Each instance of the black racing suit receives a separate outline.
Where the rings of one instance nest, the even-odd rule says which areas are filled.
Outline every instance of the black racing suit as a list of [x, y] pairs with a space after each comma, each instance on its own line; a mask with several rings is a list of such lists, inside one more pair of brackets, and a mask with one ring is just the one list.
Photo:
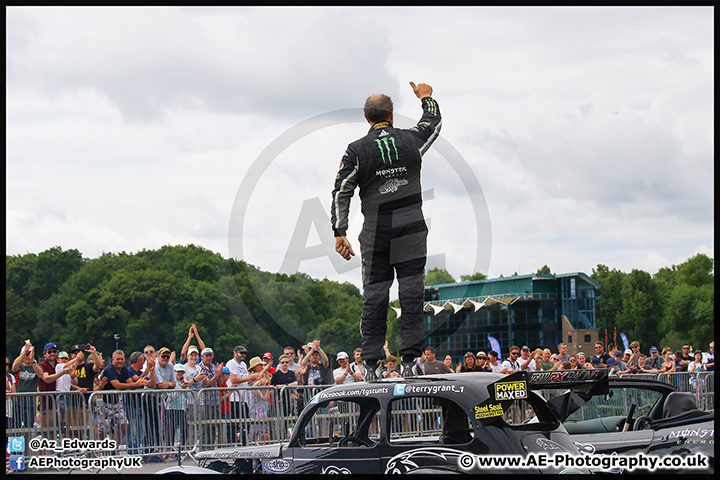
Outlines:
[[417, 125], [409, 129], [397, 129], [388, 122], [379, 122], [373, 125], [366, 136], [350, 144], [343, 157], [332, 195], [331, 221], [335, 236], [346, 236], [350, 199], [358, 185], [364, 219], [362, 231], [359, 236], [364, 297], [361, 322], [362, 344], [362, 358], [371, 361], [384, 359], [382, 348], [385, 340], [390, 287], [397, 272], [401, 313], [401, 355], [417, 357], [421, 355], [423, 338], [422, 311], [424, 296], [424, 277], [427, 254], [427, 229], [422, 210], [421, 168], [422, 156], [440, 133], [441, 117], [436, 101], [430, 97], [421, 99], [423, 114]]

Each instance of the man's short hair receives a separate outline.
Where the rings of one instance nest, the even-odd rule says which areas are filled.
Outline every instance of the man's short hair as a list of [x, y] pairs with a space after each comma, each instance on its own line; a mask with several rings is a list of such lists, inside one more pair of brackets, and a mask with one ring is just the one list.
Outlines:
[[113, 352], [111, 358], [113, 358], [118, 355], [122, 355], [124, 358], [124, 351], [119, 349], [114, 351]]
[[596, 341], [595, 344], [596, 346], [599, 345], [604, 347], [603, 343], [600, 341]]
[[138, 360], [142, 355], [143, 357], [143, 353], [138, 351], [134, 351], [130, 356], [130, 363], [131, 365], [138, 361]]
[[488, 356], [492, 356], [496, 358], [498, 357], [498, 353], [496, 351], [492, 350], [489, 353], [488, 351]]
[[389, 363], [397, 363], [397, 358], [393, 356], [390, 356], [386, 358], [386, 362]]
[[389, 96], [382, 94], [375, 95], [372, 95], [366, 99], [364, 107], [364, 114], [369, 121], [373, 123], [379, 122], [388, 119], [393, 110], [393, 104], [392, 100]]
[[360, 352], [361, 354], [362, 350], [362, 349], [358, 347], [359, 348], [355, 348], [353, 351], [353, 354]]
[[278, 361], [281, 362], [284, 360], [290, 360], [290, 356], [285, 354], [284, 354], [279, 357]]
[[557, 346], [558, 350], [559, 350], [561, 346], [568, 346], [564, 343], [559, 343]]
[[431, 354], [435, 354], [436, 352], [436, 351], [433, 347], [429, 346], [427, 348], [426, 346], [425, 352], [430, 351]]

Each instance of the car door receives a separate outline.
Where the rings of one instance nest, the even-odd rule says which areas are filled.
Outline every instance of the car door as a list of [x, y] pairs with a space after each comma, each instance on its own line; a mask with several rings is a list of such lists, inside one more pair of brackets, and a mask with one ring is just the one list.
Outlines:
[[299, 441], [289, 448], [288, 456], [293, 457], [293, 472], [297, 474], [309, 474], [318, 475], [329, 474], [368, 475], [382, 473], [380, 466], [379, 421], [379, 409], [365, 398], [361, 404], [348, 399], [320, 402], [296, 428], [300, 429]]

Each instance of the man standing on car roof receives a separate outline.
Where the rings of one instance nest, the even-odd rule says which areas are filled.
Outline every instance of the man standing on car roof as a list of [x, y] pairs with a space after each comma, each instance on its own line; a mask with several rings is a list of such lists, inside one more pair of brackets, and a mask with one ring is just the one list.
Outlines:
[[382, 347], [385, 340], [389, 293], [395, 274], [398, 279], [400, 304], [402, 311], [400, 352], [405, 375], [409, 375], [415, 359], [421, 355], [423, 339], [422, 318], [422, 306], [424, 298], [424, 274], [427, 251], [427, 229], [422, 210], [421, 157], [439, 135], [441, 118], [437, 102], [431, 97], [433, 90], [430, 85], [410, 83], [416, 96], [421, 99], [423, 114], [417, 125], [409, 129], [398, 129], [393, 126], [393, 103], [389, 96], [381, 94], [370, 96], [365, 102], [364, 115], [371, 127], [367, 135], [349, 145], [343, 157], [332, 194], [331, 222], [336, 240], [336, 251], [348, 261], [355, 253], [346, 236], [350, 201], [356, 187], [359, 187], [364, 223], [359, 238], [361, 253], [364, 301], [361, 320], [362, 356], [367, 365], [367, 380], [375, 379], [378, 362], [384, 358]]

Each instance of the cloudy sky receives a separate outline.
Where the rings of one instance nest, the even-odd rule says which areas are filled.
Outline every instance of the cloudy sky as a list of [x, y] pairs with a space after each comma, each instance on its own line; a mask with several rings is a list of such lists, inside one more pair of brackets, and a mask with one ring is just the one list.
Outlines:
[[[273, 272], [299, 270], [319, 278], [360, 283], [359, 259], [346, 264], [328, 256], [330, 191], [345, 145], [368, 131], [358, 110], [368, 95], [384, 91], [394, 98], [398, 126], [409, 127], [422, 111], [407, 82], [432, 84], [444, 118], [441, 139], [426, 155], [424, 165], [425, 212], [430, 221], [429, 265], [446, 267], [455, 278], [480, 270], [491, 276], [532, 273], [546, 264], [556, 273], [591, 272], [599, 263], [627, 272], [635, 268], [653, 272], [703, 252], [713, 257], [714, 23], [710, 8], [10, 8], [6, 10], [7, 255], [37, 253], [57, 245], [93, 259], [105, 252], [128, 252], [192, 243]], [[361, 219], [355, 196], [349, 237], [356, 247]]]

